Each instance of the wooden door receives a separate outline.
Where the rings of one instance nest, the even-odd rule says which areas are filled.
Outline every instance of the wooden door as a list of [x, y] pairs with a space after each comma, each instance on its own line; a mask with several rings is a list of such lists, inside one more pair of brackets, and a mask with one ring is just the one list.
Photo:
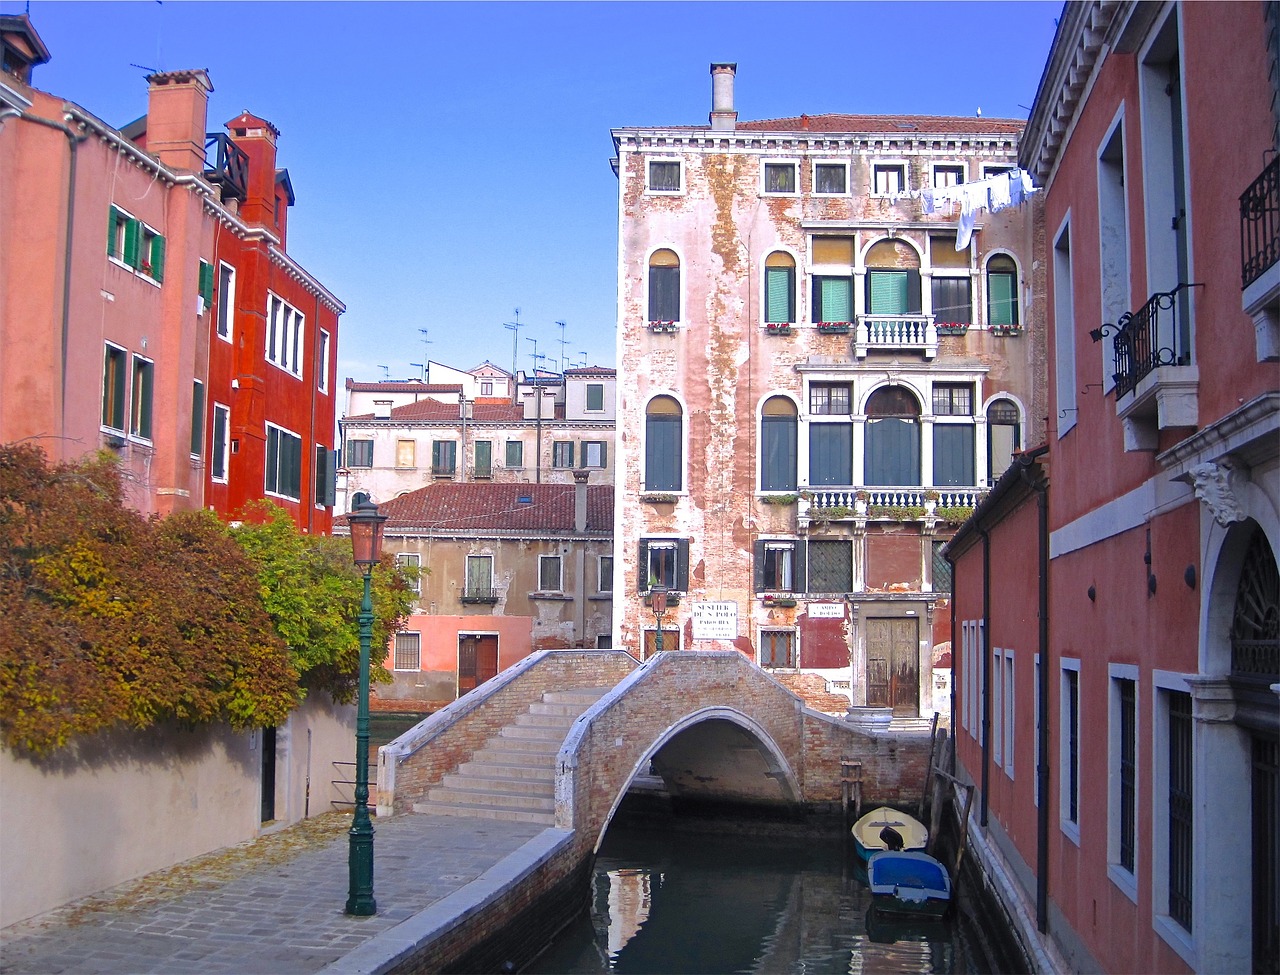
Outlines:
[[917, 715], [919, 698], [918, 637], [918, 620], [912, 618], [894, 619], [872, 619], [867, 620], [867, 705], [892, 707], [897, 714]]
[[458, 666], [458, 692], [459, 696], [473, 689], [482, 683], [496, 676], [498, 669], [498, 636], [494, 634], [460, 634], [459, 639]]

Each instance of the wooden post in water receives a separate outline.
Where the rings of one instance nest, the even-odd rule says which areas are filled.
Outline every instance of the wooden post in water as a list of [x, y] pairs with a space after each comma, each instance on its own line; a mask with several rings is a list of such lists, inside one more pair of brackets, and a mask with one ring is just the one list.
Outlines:
[[930, 797], [930, 787], [935, 759], [935, 748], [936, 744], [939, 713], [935, 711], [931, 723], [930, 748], [929, 757], [925, 775], [920, 806], [921, 818], [923, 818], [924, 809]]
[[841, 764], [842, 811], [846, 827], [849, 823], [849, 807], [851, 798], [854, 804], [854, 819], [859, 818], [862, 798], [862, 762], [843, 758]]

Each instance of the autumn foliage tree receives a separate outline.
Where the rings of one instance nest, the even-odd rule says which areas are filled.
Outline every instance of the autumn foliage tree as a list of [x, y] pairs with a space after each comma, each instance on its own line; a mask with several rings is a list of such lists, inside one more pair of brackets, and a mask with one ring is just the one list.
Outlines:
[[[357, 620], [362, 581], [351, 562], [349, 541], [301, 536], [282, 512], [264, 508], [259, 524], [231, 530], [208, 512], [196, 511], [149, 519], [124, 505], [118, 469], [109, 456], [73, 464], [49, 465], [42, 451], [30, 445], [0, 445], [0, 735], [8, 746], [39, 754], [64, 746], [70, 739], [115, 727], [143, 729], [165, 720], [187, 725], [223, 721], [238, 729], [280, 724], [311, 688], [328, 690], [338, 700], [350, 699], [358, 663]], [[402, 616], [410, 598], [402, 577], [395, 572], [380, 587], [381, 644]]]

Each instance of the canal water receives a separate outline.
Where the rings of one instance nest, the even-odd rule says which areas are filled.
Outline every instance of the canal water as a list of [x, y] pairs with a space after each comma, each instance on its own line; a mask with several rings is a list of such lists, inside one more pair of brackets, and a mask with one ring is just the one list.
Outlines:
[[694, 830], [611, 825], [596, 861], [589, 908], [527, 971], [533, 973], [764, 973], [768, 975], [878, 972], [967, 973], [1007, 971], [1007, 964], [990, 958], [989, 935], [955, 907], [946, 920], [925, 922], [884, 921], [871, 907], [871, 898], [842, 829], [801, 836], [783, 826], [757, 836], [728, 821], [712, 831], [705, 821]]

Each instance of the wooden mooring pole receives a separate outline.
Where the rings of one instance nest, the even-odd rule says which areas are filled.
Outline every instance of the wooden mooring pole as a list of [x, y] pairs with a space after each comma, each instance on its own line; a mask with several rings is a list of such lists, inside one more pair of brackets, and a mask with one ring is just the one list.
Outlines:
[[852, 800], [854, 807], [854, 819], [859, 819], [862, 799], [862, 762], [842, 757], [841, 764], [842, 811], [845, 824], [849, 825], [849, 807]]

